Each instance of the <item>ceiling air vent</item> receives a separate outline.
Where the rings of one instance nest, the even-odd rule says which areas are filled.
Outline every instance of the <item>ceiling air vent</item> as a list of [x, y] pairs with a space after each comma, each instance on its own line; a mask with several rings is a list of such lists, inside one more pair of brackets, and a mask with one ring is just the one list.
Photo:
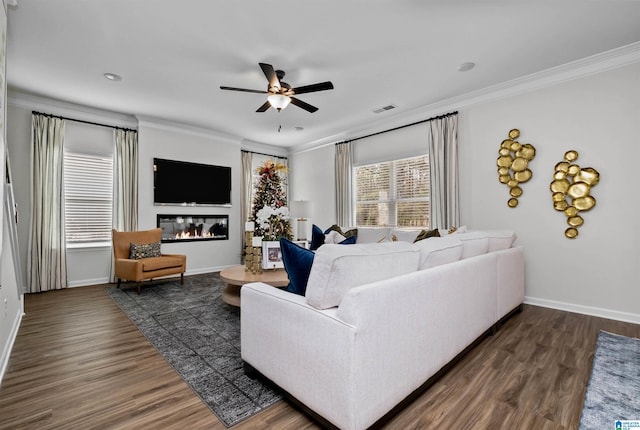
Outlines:
[[392, 104], [380, 108], [378, 109], [373, 110], [373, 112], [377, 114], [380, 113], [393, 109], [394, 109], [398, 106]]

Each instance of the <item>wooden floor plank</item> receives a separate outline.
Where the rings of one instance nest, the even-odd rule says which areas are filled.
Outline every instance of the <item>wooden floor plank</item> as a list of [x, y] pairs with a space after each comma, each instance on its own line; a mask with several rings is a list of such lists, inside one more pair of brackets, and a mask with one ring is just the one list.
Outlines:
[[[226, 428], [120, 310], [105, 292], [103, 285], [26, 295], [25, 313], [0, 391], [0, 429], [215, 429]], [[508, 320], [495, 335], [484, 340], [423, 394], [384, 426], [388, 429], [439, 429], [443, 428], [564, 430], [577, 428], [589, 378], [598, 330], [640, 338], [640, 325], [626, 323], [532, 306], [525, 306], [523, 312]], [[242, 430], [263, 429], [294, 430], [320, 428], [312, 420], [283, 400], [233, 428]]]

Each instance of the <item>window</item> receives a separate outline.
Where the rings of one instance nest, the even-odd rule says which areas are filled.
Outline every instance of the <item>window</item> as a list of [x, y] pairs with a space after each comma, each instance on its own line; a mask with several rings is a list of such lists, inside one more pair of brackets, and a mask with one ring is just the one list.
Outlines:
[[430, 186], [428, 156], [424, 155], [416, 157], [354, 167], [356, 226], [420, 227], [428, 228], [430, 211], [429, 194]]
[[65, 222], [67, 244], [78, 245], [99, 242], [111, 242], [112, 215], [113, 175], [113, 161], [111, 156], [99, 156], [79, 154], [65, 152], [64, 157]]

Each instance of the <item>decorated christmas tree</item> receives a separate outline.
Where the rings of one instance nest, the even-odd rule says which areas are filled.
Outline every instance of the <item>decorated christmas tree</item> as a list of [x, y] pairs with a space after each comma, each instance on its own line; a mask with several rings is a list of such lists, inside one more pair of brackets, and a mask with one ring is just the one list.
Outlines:
[[262, 236], [264, 240], [278, 240], [282, 237], [292, 239], [292, 231], [286, 193], [283, 187], [283, 180], [279, 173], [286, 173], [286, 166], [268, 159], [264, 165], [258, 168], [257, 171], [260, 177], [255, 189], [255, 194], [252, 207], [251, 219], [256, 222], [254, 236]]

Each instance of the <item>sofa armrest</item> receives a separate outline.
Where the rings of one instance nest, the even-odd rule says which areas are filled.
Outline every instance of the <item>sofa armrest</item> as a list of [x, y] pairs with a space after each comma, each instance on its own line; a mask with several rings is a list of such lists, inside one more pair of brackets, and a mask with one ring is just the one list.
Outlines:
[[114, 267], [115, 277], [130, 280], [137, 280], [141, 279], [142, 275], [142, 266], [140, 260], [119, 258], [115, 260]]
[[349, 392], [353, 375], [352, 365], [356, 330], [336, 317], [336, 309], [318, 310], [307, 304], [304, 297], [261, 283], [249, 283], [241, 288], [241, 355], [245, 361], [303, 403], [313, 408], [315, 412], [337, 425], [350, 421], [347, 404], [351, 401]]

